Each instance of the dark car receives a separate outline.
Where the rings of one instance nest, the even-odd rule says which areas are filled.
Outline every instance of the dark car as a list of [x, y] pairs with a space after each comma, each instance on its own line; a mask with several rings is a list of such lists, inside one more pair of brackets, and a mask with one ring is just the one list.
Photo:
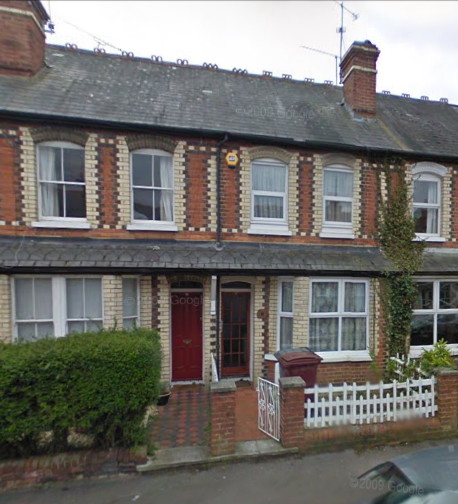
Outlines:
[[449, 444], [416, 452], [398, 457], [378, 465], [358, 477], [359, 481], [377, 482], [380, 487], [389, 491], [373, 500], [371, 504], [458, 504], [458, 444]]

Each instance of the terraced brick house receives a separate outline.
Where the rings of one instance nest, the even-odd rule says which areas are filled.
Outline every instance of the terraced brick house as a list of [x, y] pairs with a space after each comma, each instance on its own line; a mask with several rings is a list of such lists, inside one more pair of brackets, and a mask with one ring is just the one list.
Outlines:
[[39, 0], [0, 0], [0, 338], [5, 341], [55, 337], [105, 327], [158, 327], [164, 352], [163, 379], [175, 382], [210, 382], [212, 353], [221, 376], [253, 380], [259, 376], [275, 377], [275, 351], [292, 346], [308, 346], [323, 356], [318, 382], [364, 380], [371, 376], [371, 362], [382, 365], [386, 356], [377, 287], [381, 273], [389, 265], [374, 240], [379, 202], [385, 191], [380, 175], [381, 160], [390, 155], [402, 156], [411, 186], [419, 239], [428, 240], [423, 269], [418, 273], [420, 293], [412, 337], [412, 354], [443, 336], [458, 354], [458, 143], [458, 108], [447, 103], [376, 93], [376, 62], [380, 51], [369, 41], [354, 43], [342, 59], [342, 86], [222, 70], [213, 67], [146, 59], [46, 45], [44, 29], [49, 17]]

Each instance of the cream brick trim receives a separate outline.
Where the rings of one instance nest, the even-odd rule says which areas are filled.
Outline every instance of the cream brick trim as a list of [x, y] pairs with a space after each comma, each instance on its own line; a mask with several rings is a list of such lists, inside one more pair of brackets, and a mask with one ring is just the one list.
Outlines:
[[308, 326], [309, 320], [308, 316], [309, 296], [309, 286], [310, 282], [308, 277], [299, 277], [294, 280], [293, 303], [293, 346], [296, 347], [307, 346], [308, 340]]
[[187, 196], [185, 193], [185, 150], [186, 142], [182, 141], [179, 141], [176, 147], [173, 155], [174, 165], [174, 198], [175, 222], [179, 232], [185, 229], [185, 217]]
[[242, 147], [240, 150], [240, 202], [241, 226], [242, 232], [247, 232], [251, 225], [251, 165], [252, 161], [262, 158], [268, 158], [278, 160], [284, 163], [288, 166], [288, 190], [287, 194], [288, 202], [288, 214], [287, 219], [289, 231], [294, 235], [298, 232], [299, 209], [298, 196], [299, 190], [298, 186], [299, 182], [299, 158], [298, 154], [292, 154], [282, 149], [270, 147], [262, 147], [246, 148]]
[[370, 279], [369, 284], [369, 331], [368, 338], [369, 346], [368, 351], [374, 355], [377, 355], [378, 351], [379, 333], [379, 324], [381, 319], [380, 290], [380, 281], [376, 279]]
[[442, 179], [441, 217], [441, 236], [445, 238], [450, 239], [452, 235], [452, 213], [451, 215], [452, 207], [452, 169], [447, 167], [447, 173]]
[[7, 343], [12, 342], [13, 337], [12, 320], [12, 302], [11, 298], [12, 292], [10, 282], [10, 277], [6, 275], [0, 275], [0, 341]]
[[262, 372], [264, 356], [264, 348], [263, 327], [264, 323], [263, 319], [258, 318], [257, 314], [259, 310], [264, 309], [264, 277], [256, 277], [253, 286], [253, 303], [252, 301], [254, 319], [253, 326], [252, 348], [253, 364], [253, 373], [252, 377], [253, 381], [257, 380], [257, 377], [262, 377]]
[[171, 351], [170, 332], [171, 328], [170, 299], [170, 291], [169, 284], [165, 276], [162, 275], [158, 277], [158, 327], [163, 358], [162, 365], [161, 379], [164, 381], [170, 381], [171, 377]]
[[152, 328], [152, 281], [150, 276], [143, 276], [139, 278], [140, 303], [139, 310], [139, 323], [140, 327], [145, 328]]
[[217, 225], [217, 221], [216, 217], [217, 213], [217, 199], [216, 180], [217, 160], [216, 155], [212, 155], [209, 160], [208, 165], [208, 178], [207, 176], [208, 184], [208, 199], [210, 207], [208, 210], [209, 214], [209, 227], [211, 232], [216, 232]]
[[355, 71], [359, 71], [367, 73], [377, 74], [377, 70], [369, 68], [356, 65], [353, 65], [342, 78], [342, 82], [344, 83], [354, 70]]
[[203, 365], [202, 367], [203, 379], [205, 383], [209, 383], [211, 379], [211, 362], [210, 358], [211, 350], [212, 320], [215, 320], [211, 315], [211, 277], [206, 277], [200, 281], [202, 281], [204, 287], [203, 292], [203, 302], [202, 307], [203, 311], [202, 316], [202, 327], [203, 349]]
[[336, 164], [344, 165], [351, 169], [354, 175], [353, 194], [352, 217], [352, 232], [357, 236], [361, 236], [361, 225], [362, 221], [361, 214], [361, 173], [362, 161], [346, 154], [329, 154], [325, 155], [313, 155], [314, 174], [313, 191], [313, 235], [318, 236], [323, 229], [324, 221], [323, 196], [324, 184], [324, 170]]
[[278, 329], [279, 291], [279, 277], [271, 277], [270, 288], [269, 313], [269, 353], [274, 354], [277, 350], [278, 341], [278, 336], [279, 332]]
[[112, 327], [122, 328], [123, 316], [122, 282], [122, 277], [114, 275], [105, 275], [102, 277], [103, 299], [104, 317], [103, 324], [104, 328], [114, 328]]
[[126, 139], [124, 136], [117, 136], [116, 141], [117, 151], [116, 155], [117, 169], [117, 183], [119, 194], [119, 222], [118, 226], [121, 228], [131, 223], [131, 189], [130, 166], [130, 154]]
[[99, 183], [97, 173], [98, 156], [97, 155], [97, 135], [93, 134], [90, 134], [85, 146], [85, 171], [86, 193], [86, 216], [89, 223], [96, 228], [99, 223], [99, 214], [97, 190]]

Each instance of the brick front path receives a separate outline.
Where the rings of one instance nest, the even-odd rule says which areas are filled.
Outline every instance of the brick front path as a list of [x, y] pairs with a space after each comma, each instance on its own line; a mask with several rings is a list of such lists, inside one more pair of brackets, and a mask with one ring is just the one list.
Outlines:
[[[158, 448], [171, 448], [176, 447], [205, 445], [209, 443], [210, 402], [209, 390], [202, 385], [173, 386], [171, 398], [166, 406], [158, 407], [158, 414], [153, 420], [151, 435], [151, 441]], [[236, 441], [243, 441], [269, 438], [257, 428], [257, 392], [249, 385], [239, 381], [236, 393]]]

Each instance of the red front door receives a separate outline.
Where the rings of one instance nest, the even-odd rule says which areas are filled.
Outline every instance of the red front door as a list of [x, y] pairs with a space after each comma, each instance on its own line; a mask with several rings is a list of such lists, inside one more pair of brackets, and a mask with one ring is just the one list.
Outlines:
[[172, 293], [171, 299], [172, 311], [172, 381], [179, 381], [202, 380], [202, 294], [193, 292]]
[[223, 292], [222, 295], [222, 367], [221, 366], [222, 376], [249, 376], [250, 352], [250, 292]]

